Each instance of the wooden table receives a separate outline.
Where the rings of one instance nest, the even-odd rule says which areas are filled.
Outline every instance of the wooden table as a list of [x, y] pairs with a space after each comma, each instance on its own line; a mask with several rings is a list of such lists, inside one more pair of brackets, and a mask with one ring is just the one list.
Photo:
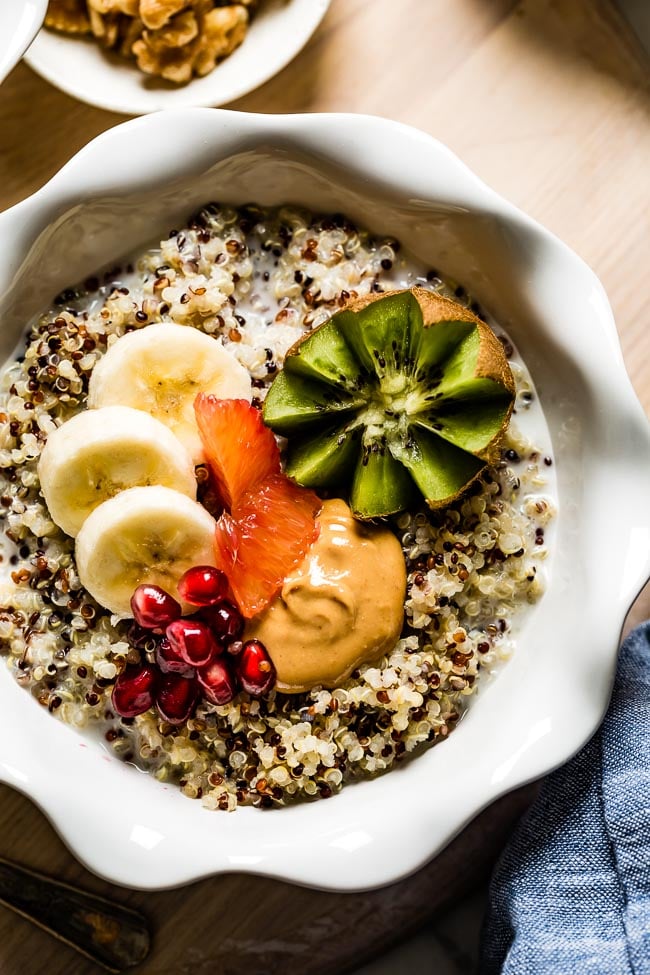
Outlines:
[[[645, 409], [650, 413], [650, 325], [646, 292], [650, 241], [650, 121], [649, 66], [639, 44], [608, 0], [334, 0], [320, 30], [293, 64], [262, 88], [231, 107], [260, 112], [355, 111], [383, 115], [414, 124], [443, 140], [488, 182], [567, 241], [599, 274], [612, 302], [630, 375]], [[411, 879], [379, 893], [338, 896], [298, 890], [276, 882], [231, 876], [200, 883], [185, 891], [150, 895], [118, 891], [86, 873], [69, 855], [39, 812], [9, 789], [0, 789], [0, 854], [142, 907], [158, 929], [151, 960], [139, 969], [151, 975], [237, 975], [338, 973], [410, 930], [442, 902], [474, 882], [491, 861], [528, 797], [522, 794], [503, 801], [473, 826], [440, 858]], [[19, 65], [0, 90], [0, 210], [21, 199], [42, 185], [82, 144], [122, 119], [71, 100]], [[0, 969], [4, 975], [88, 975], [97, 969], [5, 912], [0, 912]], [[650, 591], [635, 605], [633, 620], [650, 616]]]

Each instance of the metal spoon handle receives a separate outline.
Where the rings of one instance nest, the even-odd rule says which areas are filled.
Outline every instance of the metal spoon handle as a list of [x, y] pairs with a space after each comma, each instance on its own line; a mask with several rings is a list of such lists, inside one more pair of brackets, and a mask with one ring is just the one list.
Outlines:
[[149, 952], [150, 936], [147, 920], [137, 912], [90, 893], [76, 889], [0, 858], [0, 903], [34, 923], [112, 973], [119, 973], [143, 961]]

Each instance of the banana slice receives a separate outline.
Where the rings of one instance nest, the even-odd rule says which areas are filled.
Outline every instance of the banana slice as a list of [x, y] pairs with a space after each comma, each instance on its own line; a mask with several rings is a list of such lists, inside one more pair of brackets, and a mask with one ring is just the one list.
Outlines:
[[106, 353], [94, 369], [90, 379], [88, 403], [91, 409], [119, 404], [148, 412], [169, 427], [188, 449], [195, 463], [201, 463], [204, 457], [193, 408], [197, 393], [211, 393], [221, 398], [239, 398], [250, 402], [252, 397], [250, 376], [244, 367], [225, 350], [220, 341], [190, 326], [163, 323], [150, 325], [121, 337]]
[[197, 486], [193, 462], [187, 450], [164, 424], [143, 412], [123, 406], [112, 406], [77, 414], [49, 435], [38, 466], [41, 489], [52, 519], [69, 535], [76, 537], [85, 520], [96, 507], [121, 491], [132, 487], [156, 484], [172, 488], [194, 500]]
[[123, 617], [132, 617], [130, 601], [136, 587], [144, 582], [158, 585], [178, 599], [177, 583], [186, 570], [197, 565], [215, 565], [215, 521], [202, 505], [177, 491], [161, 486], [133, 487], [102, 503], [88, 516], [77, 536], [75, 558], [81, 583], [100, 605]]

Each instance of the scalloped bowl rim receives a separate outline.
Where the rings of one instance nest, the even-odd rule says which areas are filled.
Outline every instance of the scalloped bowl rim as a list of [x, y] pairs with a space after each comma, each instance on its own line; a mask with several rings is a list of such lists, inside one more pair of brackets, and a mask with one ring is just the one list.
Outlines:
[[[247, 807], [227, 816], [209, 811], [104, 754], [99, 746], [53, 719], [5, 673], [0, 673], [0, 779], [30, 797], [45, 813], [71, 850], [93, 871], [111, 881], [142, 889], [163, 889], [222, 872], [249, 872], [322, 889], [356, 891], [391, 883], [419, 868], [449, 842], [478, 812], [501, 795], [554, 769], [578, 750], [597, 728], [609, 700], [621, 628], [628, 608], [650, 573], [650, 514], [642, 502], [650, 474], [649, 427], [625, 371], [611, 311], [601, 284], [583, 261], [555, 237], [485, 185], [447, 147], [415, 129], [377, 117], [353, 115], [262, 116], [209, 109], [186, 109], [147, 116], [118, 125], [89, 143], [41, 190], [0, 216], [0, 306], [8, 322], [29, 293], [21, 273], [43, 240], [59, 233], [66, 220], [82, 220], [93, 201], [118, 200], [147, 189], [185, 185], [220, 161], [267, 152], [285, 168], [293, 153], [317, 174], [336, 172], [374, 200], [386, 193], [409, 213], [441, 212], [445, 221], [470, 221], [475, 230], [494, 226], [506, 256], [513, 260], [512, 240], [533, 271], [518, 284], [544, 322], [539, 338], [558, 353], [558, 370], [566, 358], [583, 389], [581, 426], [553, 432], [554, 445], [570, 458], [574, 449], [588, 468], [588, 490], [572, 489], [588, 521], [620, 561], [615, 565], [597, 563], [591, 533], [572, 529], [579, 512], [561, 507], [558, 568], [516, 655], [446, 741], [379, 778], [348, 786], [328, 802], [302, 803], [265, 813]], [[542, 633], [554, 633], [561, 622], [580, 627], [580, 641], [570, 632], [556, 644], [538, 645]], [[548, 288], [560, 288], [564, 305], [549, 316]], [[601, 517], [627, 502], [625, 523]], [[172, 135], [175, 158], [161, 158]], [[580, 607], [575, 606], [575, 586], [580, 586]]]

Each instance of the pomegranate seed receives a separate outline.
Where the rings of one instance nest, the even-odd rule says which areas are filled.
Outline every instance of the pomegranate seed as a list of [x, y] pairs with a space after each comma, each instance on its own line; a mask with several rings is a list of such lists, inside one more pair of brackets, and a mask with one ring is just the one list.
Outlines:
[[228, 643], [239, 639], [243, 631], [244, 621], [238, 609], [231, 602], [223, 601], [218, 606], [207, 607], [201, 611], [200, 616], [210, 628], [219, 641]]
[[163, 674], [174, 673], [189, 675], [193, 675], [193, 668], [183, 659], [175, 648], [174, 649], [165, 636], [160, 642], [156, 650], [156, 662]]
[[276, 680], [276, 671], [264, 645], [260, 641], [252, 640], [245, 643], [240, 655], [236, 659], [237, 673], [239, 681], [243, 689], [253, 696], [261, 697], [270, 691]]
[[125, 718], [131, 718], [143, 713], [153, 706], [159, 675], [157, 669], [152, 665], [141, 666], [134, 666], [128, 667], [118, 676], [112, 691], [112, 707], [118, 715]]
[[145, 629], [152, 629], [162, 633], [172, 621], [179, 619], [181, 615], [181, 606], [175, 599], [161, 588], [151, 584], [143, 584], [137, 587], [131, 599], [131, 607], [136, 622]]
[[162, 677], [159, 689], [156, 698], [156, 705], [161, 716], [170, 723], [179, 724], [187, 720], [194, 711], [199, 693], [199, 685], [194, 677], [187, 678], [179, 674], [169, 673]]
[[223, 572], [212, 566], [197, 566], [188, 570], [178, 582], [178, 591], [181, 597], [185, 602], [198, 606], [209, 606], [220, 602], [227, 596], [229, 587], [227, 577]]
[[231, 701], [236, 693], [235, 681], [224, 659], [216, 658], [206, 667], [199, 669], [197, 676], [205, 697], [213, 704], [222, 705]]
[[241, 640], [236, 640], [228, 644], [227, 649], [228, 653], [234, 656], [240, 654], [243, 649], [244, 645]]
[[191, 666], [196, 667], [207, 665], [216, 656], [222, 652], [222, 647], [215, 639], [209, 627], [198, 620], [190, 619], [181, 619], [173, 621], [167, 628], [166, 635], [173, 652]]

